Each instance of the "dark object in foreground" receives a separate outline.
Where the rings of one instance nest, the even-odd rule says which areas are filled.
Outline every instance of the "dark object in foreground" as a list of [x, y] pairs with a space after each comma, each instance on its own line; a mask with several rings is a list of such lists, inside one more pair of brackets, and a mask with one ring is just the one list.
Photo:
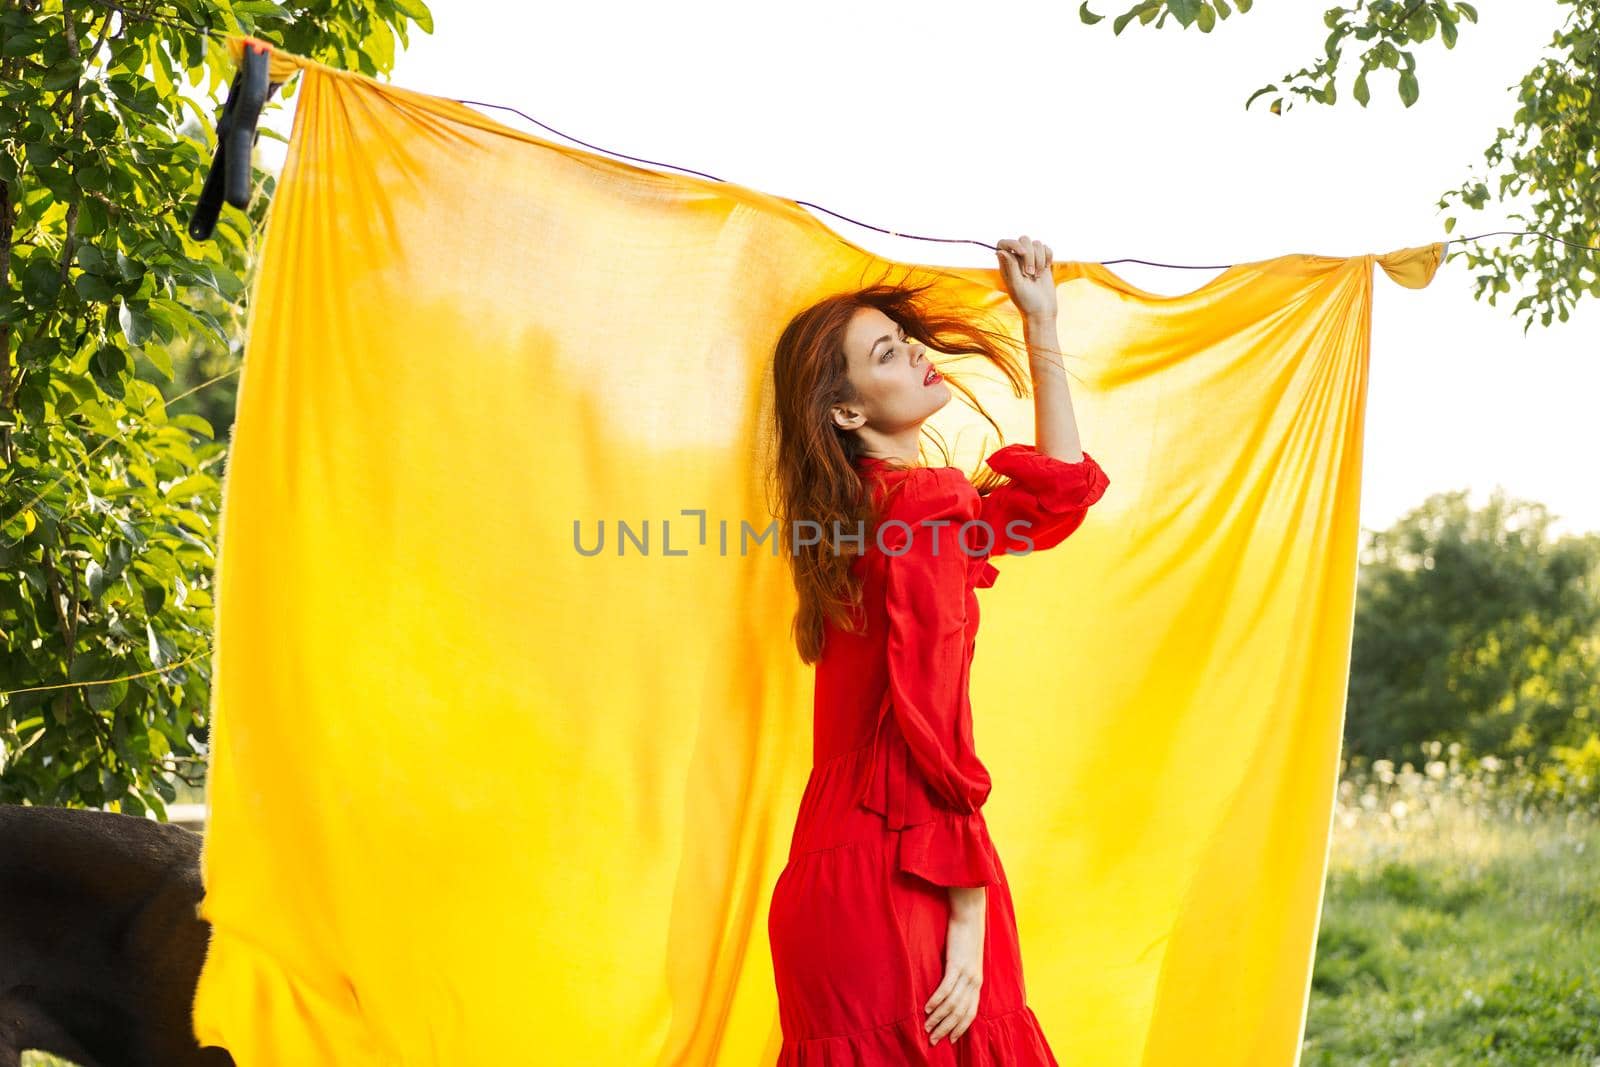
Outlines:
[[216, 127], [217, 141], [214, 155], [188, 228], [191, 237], [199, 242], [211, 238], [224, 201], [240, 209], [248, 208], [251, 188], [251, 151], [258, 137], [258, 124], [262, 109], [280, 83], [268, 82], [271, 44], [254, 38], [246, 38], [242, 59], [231, 85]]
[[18, 1067], [22, 1050], [46, 1051], [87, 1067], [233, 1067], [231, 1055], [220, 1047], [199, 1048], [191, 1024], [192, 1004], [211, 929], [196, 911], [203, 894], [199, 864], [202, 836], [179, 827], [139, 817], [94, 810], [0, 805], [0, 1067]]

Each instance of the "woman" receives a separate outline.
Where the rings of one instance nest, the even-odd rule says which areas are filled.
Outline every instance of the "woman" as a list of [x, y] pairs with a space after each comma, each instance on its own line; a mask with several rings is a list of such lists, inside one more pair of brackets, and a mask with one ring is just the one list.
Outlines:
[[917, 465], [922, 423], [951, 399], [951, 388], [929, 358], [928, 350], [979, 355], [1001, 369], [1021, 396], [1026, 385], [1004, 335], [925, 305], [922, 288], [881, 285], [827, 299], [794, 318], [775, 351], [781, 528], [790, 533], [810, 519], [821, 538], [791, 538], [790, 556], [800, 601], [794, 633], [803, 660], [816, 664], [813, 767], [797, 816], [787, 865], [775, 885], [768, 922], [783, 1036], [779, 1067], [940, 1064], [964, 1067], [1055, 1067], [1056, 1061], [1026, 1000], [1011, 896], [980, 809], [990, 793], [991, 778], [975, 752], [967, 685], [979, 615], [975, 588], [992, 585], [998, 573], [989, 557], [1052, 547], [1076, 530], [1109, 481], [1080, 445], [1056, 334], [1056, 301], [1050, 248], [1025, 236], [999, 242], [1000, 270], [1009, 295], [1024, 318], [1039, 445], [1009, 444], [987, 458], [1005, 482], [986, 477], [976, 487], [957, 467]]

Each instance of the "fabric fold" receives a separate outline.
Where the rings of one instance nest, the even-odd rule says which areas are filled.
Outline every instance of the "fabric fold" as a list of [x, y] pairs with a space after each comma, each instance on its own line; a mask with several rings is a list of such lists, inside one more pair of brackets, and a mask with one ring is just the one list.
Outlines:
[[1060, 1067], [1045, 1041], [1040, 1023], [1032, 1010], [1025, 1006], [990, 1015], [981, 1011], [961, 1037], [947, 1046], [948, 1036], [932, 1047], [923, 1026], [926, 1016], [919, 1011], [890, 1024], [864, 1031], [815, 1038], [787, 1045], [777, 1062], [777, 1067], [878, 1067], [885, 1064], [909, 1064], [930, 1062], [930, 1052], [945, 1048], [946, 1062], [963, 1067]]
[[994, 846], [983, 813], [940, 812], [933, 820], [901, 829], [898, 843], [897, 869], [916, 875], [933, 884], [950, 887], [976, 887], [996, 883], [1001, 879]]
[[[201, 914], [212, 923], [205, 961], [207, 980], [199, 984], [193, 1004], [193, 1030], [202, 1047], [212, 1045], [233, 1051], [246, 1050], [256, 1058], [249, 1061], [267, 1064], [373, 1064], [391, 1061], [392, 1057], [381, 1054], [365, 1021], [353, 986], [345, 978], [343, 988], [330, 989], [289, 967], [283, 960], [254, 942], [209, 919], [202, 901]], [[222, 1027], [215, 1020], [227, 1016], [231, 1025]], [[305, 1024], [308, 1017], [318, 1020], [315, 1028]], [[235, 1011], [239, 1005], [248, 1005], [248, 1011]]]

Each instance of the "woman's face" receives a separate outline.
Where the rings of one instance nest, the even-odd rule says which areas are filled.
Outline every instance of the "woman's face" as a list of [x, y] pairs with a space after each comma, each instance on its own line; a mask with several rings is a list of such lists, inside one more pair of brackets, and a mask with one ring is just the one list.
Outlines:
[[865, 427], [879, 434], [894, 434], [917, 426], [951, 400], [951, 391], [920, 343], [910, 339], [890, 317], [875, 308], [858, 308], [846, 329], [843, 343], [847, 364], [847, 373], [857, 395], [850, 404], [836, 405], [834, 415], [841, 429], [859, 430]]

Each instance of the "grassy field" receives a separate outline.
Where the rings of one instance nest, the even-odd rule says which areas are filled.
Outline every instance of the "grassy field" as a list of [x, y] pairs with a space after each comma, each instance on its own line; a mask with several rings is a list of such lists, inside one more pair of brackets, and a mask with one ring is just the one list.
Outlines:
[[[1488, 1064], [1534, 1067], [1600, 1067], [1600, 818], [1592, 802], [1531, 802], [1532, 784], [1489, 764], [1464, 772], [1445, 752], [1419, 769], [1382, 762], [1348, 771], [1341, 782], [1302, 1062], [1305, 1067], [1441, 1067]], [[66, 1062], [28, 1053], [23, 1067], [70, 1067]]]
[[1531, 803], [1524, 783], [1491, 769], [1464, 773], [1447, 758], [1428, 762], [1420, 771], [1379, 761], [1368, 771], [1345, 775], [1341, 783], [1302, 1063], [1310, 1067], [1326, 1065], [1414, 1065], [1497, 1064], [1542, 1067], [1600, 1065], [1600, 823], [1590, 802]]

